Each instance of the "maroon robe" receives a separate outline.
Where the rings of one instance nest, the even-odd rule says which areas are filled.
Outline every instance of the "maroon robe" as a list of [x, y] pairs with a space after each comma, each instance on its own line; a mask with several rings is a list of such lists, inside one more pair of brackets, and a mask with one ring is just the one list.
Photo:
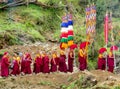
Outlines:
[[17, 60], [13, 60], [13, 68], [11, 74], [15, 75], [19, 75], [20, 74], [19, 63]]
[[1, 59], [0, 61], [0, 77], [1, 75]]
[[32, 62], [31, 57], [27, 57], [29, 58], [25, 58], [25, 67], [23, 72], [26, 74], [31, 74], [32, 73], [31, 68], [31, 60]]
[[4, 55], [1, 60], [1, 76], [4, 77], [8, 77], [9, 73], [9, 59]]
[[24, 72], [25, 66], [25, 59], [26, 58], [22, 57], [21, 64], [21, 72]]
[[50, 64], [51, 62], [51, 67], [50, 71], [52, 72], [56, 72], [57, 70], [57, 64], [56, 60], [57, 62], [56, 58], [52, 58]]
[[88, 58], [83, 56], [82, 58], [79, 54], [79, 68], [81, 71], [85, 71], [83, 70], [87, 69], [87, 61], [86, 58]]
[[40, 72], [43, 72], [43, 63], [44, 57], [41, 57], [39, 61], [40, 61]]
[[114, 57], [113, 56], [111, 57], [108, 56], [107, 58], [108, 70], [108, 71], [113, 72], [114, 68]]
[[49, 60], [48, 56], [45, 56], [43, 59], [43, 73], [49, 73], [50, 72], [49, 67]]
[[41, 64], [41, 57], [36, 57], [34, 64], [34, 68], [33, 72], [38, 73], [41, 71], [41, 66], [40, 68]]
[[67, 71], [66, 58], [66, 56], [64, 55], [60, 55], [59, 62], [59, 71], [62, 72], [67, 72]]
[[106, 68], [106, 59], [104, 58], [98, 58], [98, 69], [103, 70], [107, 69]]
[[68, 70], [69, 72], [73, 72], [73, 64], [74, 56], [73, 51], [71, 57], [70, 54], [72, 52], [69, 52], [68, 57]]

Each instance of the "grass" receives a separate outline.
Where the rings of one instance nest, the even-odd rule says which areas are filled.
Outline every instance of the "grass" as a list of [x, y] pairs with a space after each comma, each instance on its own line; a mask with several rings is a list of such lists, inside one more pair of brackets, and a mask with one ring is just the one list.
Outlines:
[[40, 85], [48, 86], [52, 85], [52, 83], [47, 81], [41, 81], [41, 82], [37, 84]]
[[114, 89], [120, 89], [120, 85], [116, 86], [115, 85]]

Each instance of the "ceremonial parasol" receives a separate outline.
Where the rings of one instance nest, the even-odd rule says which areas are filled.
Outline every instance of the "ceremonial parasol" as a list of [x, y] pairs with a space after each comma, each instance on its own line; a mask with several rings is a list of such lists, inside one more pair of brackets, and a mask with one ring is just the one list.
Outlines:
[[104, 48], [100, 48], [99, 51], [99, 53], [105, 53], [103, 52], [107, 51], [107, 49], [103, 47]]
[[86, 41], [84, 43], [83, 41], [80, 45], [80, 49], [84, 48], [91, 43]]
[[118, 50], [118, 46], [114, 45], [115, 46], [111, 46], [110, 51], [117, 51]]

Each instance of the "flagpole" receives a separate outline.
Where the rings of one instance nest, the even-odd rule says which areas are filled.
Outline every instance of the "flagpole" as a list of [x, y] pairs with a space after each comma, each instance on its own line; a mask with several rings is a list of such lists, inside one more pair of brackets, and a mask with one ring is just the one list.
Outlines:
[[[114, 69], [116, 69], [116, 60], [115, 53], [114, 48], [115, 50], [114, 46], [115, 44], [114, 43], [114, 39], [112, 26], [111, 27], [112, 33], [112, 37], [113, 45], [112, 43], [113, 47], [113, 52], [114, 64]], [[112, 25], [112, 11], [110, 14], [110, 18], [111, 22], [110, 21], [111, 25]]]
[[[108, 45], [108, 12], [106, 11], [105, 19], [105, 23], [103, 24], [105, 24], [104, 29], [105, 27], [104, 31], [105, 29], [105, 37], [106, 49], [109, 47], [107, 47]], [[107, 69], [107, 61], [108, 61], [107, 57], [108, 53], [106, 53], [106, 71]]]
[[[106, 53], [106, 71], [107, 69], [107, 57], [108, 53]], [[107, 42], [106, 44], [106, 50], [107, 48]]]

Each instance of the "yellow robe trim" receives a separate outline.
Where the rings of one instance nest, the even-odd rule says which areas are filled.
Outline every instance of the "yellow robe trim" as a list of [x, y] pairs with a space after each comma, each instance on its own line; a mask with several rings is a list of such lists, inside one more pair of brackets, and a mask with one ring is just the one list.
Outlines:
[[99, 58], [102, 58], [104, 56], [101, 54], [99, 54]]
[[113, 56], [112, 52], [109, 52], [109, 56], [112, 57]]
[[55, 58], [57, 57], [56, 54], [53, 54], [52, 57]]
[[84, 57], [83, 51], [84, 50], [80, 49], [79, 54], [81, 57]]

